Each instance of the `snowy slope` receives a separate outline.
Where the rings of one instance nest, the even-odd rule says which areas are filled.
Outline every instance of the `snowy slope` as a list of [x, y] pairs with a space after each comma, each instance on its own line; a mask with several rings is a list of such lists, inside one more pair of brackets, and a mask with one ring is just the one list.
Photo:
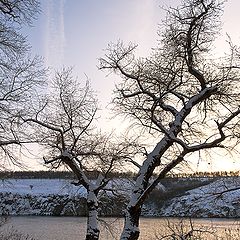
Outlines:
[[[33, 215], [74, 216], [86, 216], [86, 197], [87, 193], [84, 187], [72, 185], [70, 180], [56, 179], [7, 179], [3, 180], [0, 180], [0, 215]], [[117, 215], [121, 215], [124, 208], [121, 207], [126, 199], [126, 194], [129, 194], [131, 182], [126, 179], [124, 180], [115, 180], [108, 183], [107, 188], [110, 189], [115, 189], [123, 197], [116, 197], [111, 191], [107, 191], [108, 196], [100, 195], [102, 202], [99, 203], [99, 207], [100, 214], [106, 216]]]
[[33, 195], [47, 195], [51, 194], [62, 195], [75, 195], [86, 196], [86, 192], [85, 188], [81, 187], [77, 187], [72, 184], [70, 180], [56, 179], [6, 179], [0, 181], [0, 192], [4, 193], [5, 192], [17, 193], [18, 194], [24, 195], [28, 194]]
[[[11, 179], [0, 181], [0, 214], [7, 214], [22, 215], [26, 214], [35, 215], [82, 215], [86, 214], [85, 210], [86, 200], [86, 190], [82, 187], [77, 187], [71, 184], [71, 180], [47, 179]], [[240, 190], [228, 191], [230, 189], [238, 188], [240, 185], [240, 178], [233, 178], [227, 178], [219, 179], [204, 186], [188, 191], [184, 195], [170, 199], [160, 209], [153, 201], [149, 204], [144, 204], [142, 214], [148, 216], [180, 216], [203, 217], [240, 217]], [[108, 191], [108, 197], [103, 198], [102, 207], [102, 214], [116, 214], [123, 211], [120, 206], [120, 198], [114, 199], [114, 195]], [[123, 179], [110, 182], [107, 187], [110, 189], [115, 188], [122, 197], [122, 201], [126, 201], [130, 194], [131, 184], [129, 180]], [[103, 211], [111, 207], [110, 211]], [[118, 213], [114, 211], [118, 208]]]
[[[56, 179], [2, 179], [0, 182], [0, 192], [9, 192], [21, 194], [42, 195], [52, 194], [65, 195], [75, 195], [86, 196], [86, 190], [84, 187], [78, 186], [71, 184], [72, 180]], [[106, 189], [112, 189], [122, 194], [130, 194], [132, 183], [129, 179], [113, 179], [107, 184]], [[109, 190], [109, 195], [111, 192]]]
[[209, 184], [189, 191], [183, 196], [174, 198], [169, 201], [161, 211], [160, 215], [167, 216], [181, 216], [204, 217], [240, 217], [240, 189], [232, 190], [239, 187], [240, 187], [240, 178], [226, 178], [220, 179]]

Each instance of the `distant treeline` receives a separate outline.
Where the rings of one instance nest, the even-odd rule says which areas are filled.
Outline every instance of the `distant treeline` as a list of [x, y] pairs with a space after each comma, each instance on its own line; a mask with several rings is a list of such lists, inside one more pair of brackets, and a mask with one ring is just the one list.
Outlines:
[[[75, 179], [75, 174], [70, 171], [0, 171], [0, 179], [8, 179], [12, 178], [17, 179]], [[107, 175], [111, 178], [116, 177], [123, 177], [127, 178], [130, 177], [130, 178], [134, 177], [134, 173], [132, 172], [127, 172], [123, 173], [115, 172], [116, 173], [111, 173]], [[87, 171], [89, 172], [85, 172], [90, 179], [95, 179], [98, 177], [99, 173], [98, 171]]]
[[[23, 179], [23, 178], [30, 179], [75, 179], [75, 177], [73, 173], [69, 171], [54, 171], [48, 170], [50, 171], [0, 171], [0, 179], [10, 179], [8, 178]], [[167, 178], [193, 178], [202, 177], [200, 178], [207, 177], [221, 177], [240, 176], [240, 172], [238, 171], [219, 171], [215, 172], [204, 172], [184, 173], [172, 174], [167, 176]], [[117, 177], [132, 178], [136, 177], [136, 173], [130, 171], [128, 172], [114, 172], [108, 175], [111, 178]], [[88, 171], [86, 173], [90, 179], [96, 179], [100, 172], [96, 171]]]
[[186, 178], [190, 177], [194, 178], [197, 177], [227, 177], [240, 176], [240, 171], [217, 171], [215, 172], [201, 172], [187, 173], [183, 173], [173, 174], [170, 176], [168, 177], [179, 178]]

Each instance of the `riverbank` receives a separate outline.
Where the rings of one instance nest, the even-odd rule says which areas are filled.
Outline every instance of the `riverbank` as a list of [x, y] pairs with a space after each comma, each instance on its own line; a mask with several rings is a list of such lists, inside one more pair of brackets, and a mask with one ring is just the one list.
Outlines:
[[[214, 181], [190, 180], [188, 179], [175, 181], [171, 183], [165, 182], [156, 189], [143, 206], [142, 215], [150, 217], [158, 216], [187, 217], [200, 217], [235, 218], [240, 217], [240, 191], [238, 188], [240, 181], [240, 177], [232, 177], [230, 178], [219, 178]], [[9, 180], [2, 180], [0, 187], [0, 215], [16, 215], [63, 216], [87, 216], [86, 199], [86, 189], [73, 186], [70, 180], [54, 179], [11, 179]], [[118, 180], [118, 195], [106, 194], [100, 195], [100, 209], [99, 207], [100, 216], [123, 216], [124, 207], [126, 206], [129, 193], [129, 180]]]

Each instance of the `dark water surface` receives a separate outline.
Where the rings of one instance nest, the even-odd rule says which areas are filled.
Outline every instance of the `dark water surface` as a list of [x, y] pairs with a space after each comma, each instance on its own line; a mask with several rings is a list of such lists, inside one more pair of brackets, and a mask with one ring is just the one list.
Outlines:
[[[16, 217], [11, 217], [8, 222], [3, 228], [11, 228], [11, 226], [22, 233], [29, 234], [39, 240], [84, 240], [86, 224], [86, 218], [82, 217], [53, 217], [31, 216], [20, 216]], [[157, 236], [165, 231], [171, 232], [173, 225], [180, 231], [188, 225], [188, 230], [190, 227], [190, 223], [188, 219], [184, 220], [184, 224], [182, 225], [180, 220], [176, 218], [141, 218], [140, 225], [141, 234], [140, 237], [141, 240], [155, 240]], [[230, 229], [230, 231], [239, 231], [239, 224], [238, 220], [234, 219], [193, 219], [194, 228], [201, 229], [205, 231], [210, 231], [212, 238], [218, 231], [218, 235], [222, 230], [222, 234], [226, 234], [225, 229]], [[123, 218], [105, 218], [101, 220], [101, 240], [109, 240], [118, 239], [123, 225]], [[209, 236], [205, 239], [211, 239]]]

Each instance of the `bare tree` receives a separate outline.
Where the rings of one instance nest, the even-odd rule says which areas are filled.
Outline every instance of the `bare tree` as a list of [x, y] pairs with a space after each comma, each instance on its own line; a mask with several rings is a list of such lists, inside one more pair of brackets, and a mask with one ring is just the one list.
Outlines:
[[[147, 156], [141, 164], [135, 184], [132, 190], [132, 196], [126, 210], [124, 228], [120, 240], [136, 240], [139, 236], [139, 219], [143, 202], [159, 181], [180, 164], [186, 162], [191, 154], [205, 151], [209, 153], [215, 148], [235, 148], [239, 140], [240, 89], [239, 57], [236, 47], [230, 43], [230, 53], [219, 59], [214, 58], [211, 52], [213, 43], [220, 29], [220, 18], [223, 8], [223, 2], [216, 0], [184, 0], [179, 8], [168, 8], [166, 19], [161, 26], [159, 45], [153, 51], [149, 58], [135, 58], [134, 51], [137, 46], [132, 44], [126, 46], [122, 43], [110, 44], [105, 56], [100, 59], [100, 68], [119, 74], [122, 79], [115, 92], [114, 106], [118, 114], [121, 113], [136, 121], [142, 127], [151, 133], [155, 142], [155, 147]], [[154, 171], [158, 177], [153, 178]]]
[[29, 0], [0, 0], [1, 23], [2, 24], [6, 24], [6, 22], [11, 24], [14, 23], [22, 25], [23, 24], [32, 24], [32, 20], [35, 19], [40, 10], [40, 5], [39, 1], [35, 0], [27, 1]]
[[23, 234], [15, 229], [11, 227], [11, 228], [8, 227], [4, 228], [6, 223], [7, 223], [9, 219], [5, 216], [1, 216], [0, 219], [0, 236], [2, 240], [35, 240], [35, 239], [28, 235]]
[[19, 163], [20, 164], [14, 156], [14, 152], [11, 146], [20, 144], [24, 141], [20, 139], [22, 129], [20, 127], [19, 116], [25, 114], [29, 111], [33, 97], [40, 88], [39, 86], [42, 85], [45, 72], [43, 68], [41, 58], [37, 57], [31, 58], [29, 53], [30, 49], [28, 45], [25, 37], [21, 35], [20, 31], [23, 25], [30, 25], [39, 11], [39, 2], [35, 0], [31, 1], [21, 0], [10, 1], [6, 0], [1, 0], [0, 3], [0, 80], [0, 114], [0, 154], [2, 159], [6, 157], [14, 163]]
[[202, 224], [199, 222], [194, 222], [190, 219], [179, 219], [171, 223], [168, 219], [164, 225], [163, 223], [163, 227], [160, 231], [155, 234], [156, 239], [159, 240], [202, 240], [206, 239], [211, 240], [231, 240], [229, 239], [234, 240], [239, 239], [240, 234], [239, 231], [239, 223], [234, 223], [234, 227], [220, 228], [213, 225], [209, 225]]
[[[44, 157], [45, 163], [50, 164], [55, 168], [65, 166], [73, 172], [78, 180], [72, 184], [83, 186], [87, 191], [87, 201], [88, 215], [86, 240], [95, 240], [99, 238], [98, 214], [98, 197], [100, 191], [107, 190], [111, 190], [105, 188], [110, 180], [109, 176], [111, 172], [118, 170], [124, 164], [125, 160], [130, 162], [130, 157], [136, 153], [136, 146], [123, 143], [121, 144], [117, 141], [113, 141], [114, 136], [110, 133], [109, 135], [98, 133], [93, 125], [96, 120], [97, 102], [88, 82], [82, 87], [77, 79], [73, 78], [72, 73], [72, 69], [68, 68], [56, 73], [52, 86], [49, 86], [49, 93], [47, 98], [43, 100], [35, 115], [30, 118], [26, 118], [25, 122], [31, 125], [34, 129], [31, 139], [43, 146], [46, 152]], [[97, 179], [92, 180], [88, 173], [94, 171], [99, 173]]]
[[190, 219], [180, 219], [175, 222], [170, 222], [168, 219], [162, 231], [155, 234], [157, 240], [192, 240], [213, 239], [217, 240], [218, 239], [215, 233], [215, 229], [197, 224], [195, 223]]

